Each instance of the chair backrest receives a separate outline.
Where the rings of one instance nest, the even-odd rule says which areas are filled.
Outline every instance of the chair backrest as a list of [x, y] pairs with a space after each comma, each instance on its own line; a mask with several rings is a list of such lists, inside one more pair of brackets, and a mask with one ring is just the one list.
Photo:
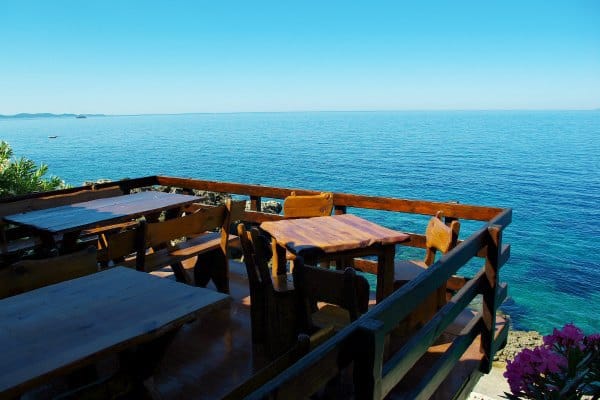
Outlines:
[[425, 264], [429, 266], [434, 263], [436, 251], [439, 251], [445, 253], [451, 250], [457, 244], [460, 227], [459, 221], [455, 220], [450, 223], [450, 226], [446, 225], [442, 220], [443, 215], [441, 211], [438, 211], [435, 216], [430, 219], [426, 231], [426, 249]]
[[297, 257], [293, 273], [295, 287], [299, 292], [302, 303], [301, 307], [304, 319], [304, 328], [309, 330], [313, 328], [311, 316], [317, 302], [323, 302], [336, 305], [347, 310], [351, 321], [356, 320], [360, 315], [368, 311], [369, 293], [370, 289], [368, 281], [362, 276], [357, 275], [354, 269], [349, 267], [342, 271], [304, 265], [302, 258]]
[[331, 214], [333, 207], [333, 194], [329, 192], [322, 193], [317, 195], [297, 195], [293, 191], [290, 196], [286, 197], [283, 204], [283, 215], [287, 218], [306, 218], [311, 217], [326, 216]]
[[68, 280], [94, 273], [98, 271], [96, 252], [94, 246], [77, 252], [59, 256], [36, 260], [22, 260], [0, 270], [0, 298], [4, 298], [46, 286]]
[[[240, 223], [238, 227], [238, 234], [242, 248], [248, 279], [251, 304], [251, 324], [252, 342], [256, 344], [263, 343], [266, 355], [271, 358], [281, 355], [289, 346], [297, 333], [297, 317], [295, 310], [297, 305], [296, 292], [293, 288], [276, 294], [268, 265], [268, 256], [270, 249], [267, 239], [259, 233], [257, 227], [246, 230], [244, 224]], [[281, 324], [285, 324], [284, 332], [282, 332]]]
[[273, 285], [268, 265], [268, 258], [269, 245], [266, 238], [260, 234], [257, 228], [246, 230], [244, 224], [240, 223], [237, 227], [237, 231], [241, 244], [252, 297], [253, 291], [259, 288], [264, 289], [273, 290]]

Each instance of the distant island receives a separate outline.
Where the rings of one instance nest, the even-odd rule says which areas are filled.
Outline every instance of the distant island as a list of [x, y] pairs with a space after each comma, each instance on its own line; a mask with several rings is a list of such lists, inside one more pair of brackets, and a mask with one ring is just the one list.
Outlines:
[[102, 117], [106, 114], [70, 114], [66, 113], [62, 114], [44, 113], [20, 113], [13, 115], [1, 115], [0, 113], [0, 118], [15, 118], [19, 119], [42, 118], [76, 118], [97, 117]]

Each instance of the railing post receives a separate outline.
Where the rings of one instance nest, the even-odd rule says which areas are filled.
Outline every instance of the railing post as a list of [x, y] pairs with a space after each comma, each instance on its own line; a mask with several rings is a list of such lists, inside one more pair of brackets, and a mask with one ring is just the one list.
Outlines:
[[502, 234], [501, 227], [495, 225], [488, 228], [487, 252], [485, 260], [485, 273], [486, 279], [482, 294], [483, 294], [483, 330], [481, 336], [481, 349], [484, 354], [484, 359], [481, 367], [483, 373], [488, 373], [492, 367], [494, 347], [494, 340], [496, 325], [496, 313], [498, 306], [497, 294], [499, 278], [498, 276]]
[[259, 196], [250, 196], [250, 210], [260, 212], [261, 210], [261, 197]]
[[385, 345], [385, 334], [382, 329], [384, 325], [382, 321], [367, 318], [362, 320], [355, 334], [355, 340], [356, 357], [354, 367], [354, 377], [355, 399], [360, 400], [378, 400], [382, 398], [382, 382], [383, 356]]

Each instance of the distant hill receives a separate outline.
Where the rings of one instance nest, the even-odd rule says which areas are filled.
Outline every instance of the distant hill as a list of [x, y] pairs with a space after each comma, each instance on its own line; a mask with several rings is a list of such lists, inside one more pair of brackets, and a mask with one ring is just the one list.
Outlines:
[[0, 118], [15, 118], [19, 119], [36, 118], [74, 118], [78, 116], [83, 115], [87, 117], [97, 117], [106, 116], [103, 114], [69, 114], [67, 113], [63, 114], [41, 113], [20, 113], [13, 115], [0, 115]]

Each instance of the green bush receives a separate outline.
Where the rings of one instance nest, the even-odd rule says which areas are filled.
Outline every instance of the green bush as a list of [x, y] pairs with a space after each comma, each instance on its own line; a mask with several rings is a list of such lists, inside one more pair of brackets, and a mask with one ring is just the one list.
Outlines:
[[48, 166], [44, 164], [36, 166], [35, 162], [24, 157], [18, 158], [13, 158], [13, 151], [9, 144], [4, 141], [0, 141], [0, 198], [36, 192], [48, 191], [67, 187], [63, 180], [55, 176], [45, 179], [44, 176], [48, 170]]

